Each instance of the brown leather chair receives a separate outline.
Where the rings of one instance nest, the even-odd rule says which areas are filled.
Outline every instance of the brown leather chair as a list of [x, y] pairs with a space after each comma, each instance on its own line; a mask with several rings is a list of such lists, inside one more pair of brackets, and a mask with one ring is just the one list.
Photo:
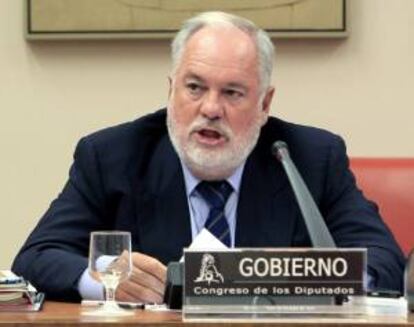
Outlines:
[[351, 158], [350, 162], [351, 168], [356, 177], [358, 186], [362, 189], [366, 197], [376, 202], [379, 207], [380, 212], [386, 223], [390, 228], [406, 256], [414, 246], [414, 158]]

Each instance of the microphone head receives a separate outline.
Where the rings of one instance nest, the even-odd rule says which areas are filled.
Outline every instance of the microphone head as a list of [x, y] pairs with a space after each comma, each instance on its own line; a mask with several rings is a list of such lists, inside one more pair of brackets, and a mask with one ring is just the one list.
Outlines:
[[277, 157], [278, 160], [282, 160], [283, 159], [283, 155], [289, 155], [288, 148], [287, 144], [284, 141], [278, 140], [272, 144], [271, 151], [274, 156]]

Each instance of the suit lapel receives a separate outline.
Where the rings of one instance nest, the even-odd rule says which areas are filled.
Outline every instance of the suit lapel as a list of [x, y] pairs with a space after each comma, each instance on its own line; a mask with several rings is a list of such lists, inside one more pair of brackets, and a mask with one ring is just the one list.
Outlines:
[[260, 149], [256, 148], [247, 161], [243, 175], [237, 212], [236, 235], [236, 247], [282, 247], [291, 246], [293, 241], [293, 234], [298, 212], [296, 203], [286, 176], [281, 165], [270, 154], [270, 145], [266, 145]]
[[191, 231], [189, 211], [185, 188], [184, 179], [180, 162], [167, 136], [165, 136], [155, 150], [153, 158], [148, 164], [148, 172], [145, 178], [145, 191], [138, 197], [137, 206], [137, 213], [140, 245], [141, 251], [155, 257], [160, 258], [162, 262], [167, 263], [172, 260], [177, 260], [181, 257], [183, 248], [188, 246], [191, 242]]

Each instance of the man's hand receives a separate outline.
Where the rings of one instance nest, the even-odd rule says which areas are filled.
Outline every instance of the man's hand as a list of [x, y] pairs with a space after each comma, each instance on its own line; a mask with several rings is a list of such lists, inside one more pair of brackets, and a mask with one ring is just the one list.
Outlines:
[[141, 302], [147, 303], [152, 302], [162, 304], [166, 278], [166, 267], [156, 259], [152, 257], [136, 252], [131, 253], [132, 259], [132, 273], [128, 279], [120, 283], [116, 291], [116, 298], [118, 301]]

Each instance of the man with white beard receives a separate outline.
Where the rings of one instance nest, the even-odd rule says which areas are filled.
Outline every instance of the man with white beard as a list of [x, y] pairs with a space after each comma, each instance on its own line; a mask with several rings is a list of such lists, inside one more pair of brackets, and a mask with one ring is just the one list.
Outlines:
[[341, 138], [324, 130], [292, 124], [268, 115], [275, 89], [270, 85], [274, 53], [273, 44], [265, 32], [243, 18], [219, 12], [208, 12], [187, 20], [172, 43], [172, 68], [167, 108], [128, 123], [103, 130], [83, 138], [78, 144], [68, 183], [27, 240], [14, 262], [13, 270], [28, 279], [50, 298], [72, 300], [102, 298], [102, 287], [88, 276], [87, 265], [89, 233], [95, 230], [124, 230], [132, 232], [132, 260], [134, 268], [131, 277], [119, 285], [116, 295], [120, 301], [162, 302], [167, 262], [180, 259], [183, 247], [187, 247], [204, 227], [229, 247], [310, 247], [311, 243], [294, 196], [281, 166], [272, 156], [270, 149], [273, 142], [283, 140], [289, 145], [292, 156], [310, 189], [338, 247], [368, 247], [368, 273], [373, 287], [401, 289], [404, 258], [393, 237], [382, 221], [375, 206], [365, 198], [357, 188], [349, 168], [344, 144]]

